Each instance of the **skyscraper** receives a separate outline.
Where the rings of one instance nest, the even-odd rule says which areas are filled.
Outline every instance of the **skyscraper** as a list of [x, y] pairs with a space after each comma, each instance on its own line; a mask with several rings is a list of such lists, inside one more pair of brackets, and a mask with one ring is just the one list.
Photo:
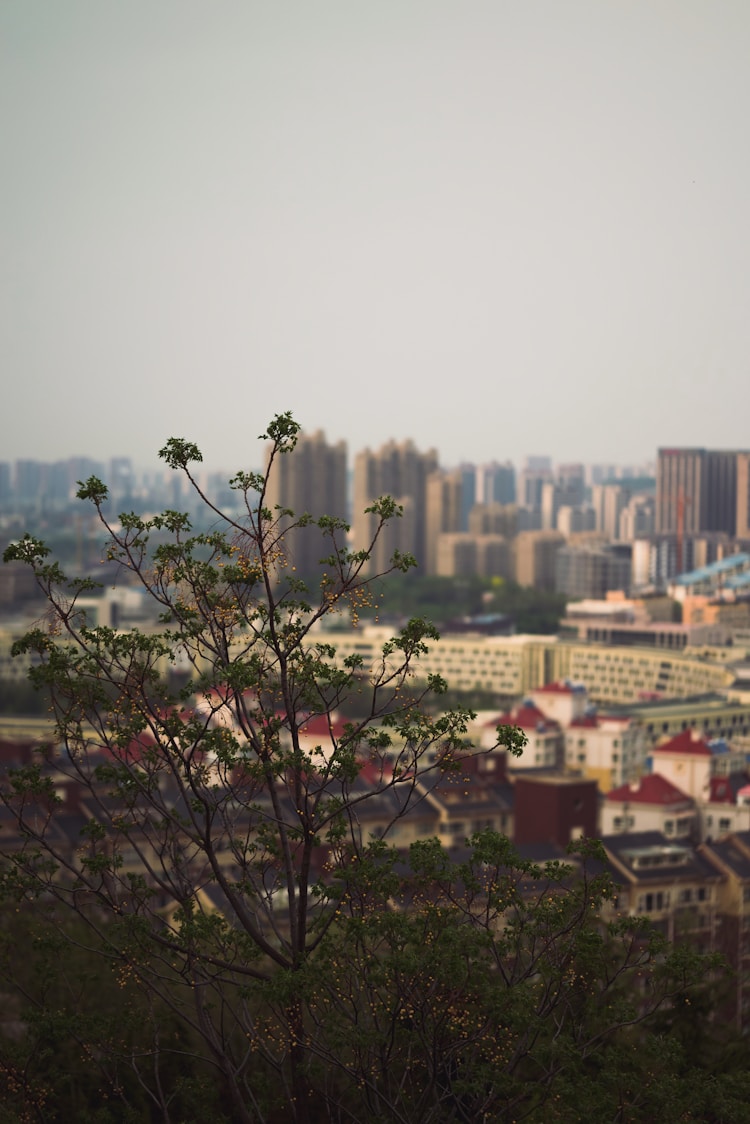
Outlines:
[[737, 535], [738, 507], [738, 463], [744, 454], [734, 450], [708, 450], [700, 448], [663, 448], [658, 451], [657, 472], [656, 533], [669, 533], [688, 534], [705, 531], [722, 531], [732, 536]]
[[737, 520], [736, 533], [739, 538], [750, 539], [750, 453], [742, 452], [737, 455]]
[[[345, 441], [329, 446], [322, 430], [309, 435], [300, 432], [295, 449], [291, 452], [276, 457], [269, 475], [265, 506], [273, 510], [277, 506], [291, 510], [297, 518], [306, 513], [316, 518], [325, 515], [347, 519], [347, 449]], [[288, 563], [303, 575], [311, 575], [320, 569], [320, 559], [332, 553], [331, 543], [316, 526], [293, 529], [284, 540]], [[343, 543], [343, 534], [339, 540]]]
[[410, 440], [400, 444], [390, 441], [375, 452], [365, 449], [355, 457], [353, 526], [355, 549], [360, 550], [369, 549], [377, 524], [374, 516], [365, 514], [365, 509], [381, 496], [390, 495], [404, 508], [403, 518], [392, 520], [381, 534], [373, 550], [370, 568], [373, 572], [380, 572], [386, 569], [395, 550], [413, 554], [420, 566], [424, 566], [426, 551], [426, 478], [438, 467], [438, 456], [435, 448], [421, 454]]
[[476, 504], [511, 504], [516, 502], [516, 481], [514, 465], [510, 462], [501, 463], [491, 462], [478, 466], [476, 477]]
[[439, 536], [446, 533], [455, 534], [461, 530], [464, 478], [461, 469], [450, 471], [436, 470], [428, 476], [426, 486], [426, 544], [425, 569], [428, 574], [435, 574], [439, 571], [437, 567], [439, 544]]

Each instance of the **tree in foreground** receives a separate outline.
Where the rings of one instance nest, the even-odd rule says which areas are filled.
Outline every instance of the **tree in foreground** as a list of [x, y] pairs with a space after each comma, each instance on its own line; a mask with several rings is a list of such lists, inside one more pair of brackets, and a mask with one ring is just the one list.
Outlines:
[[[1, 796], [21, 832], [2, 872], [5, 894], [76, 914], [75, 940], [110, 962], [124, 986], [141, 988], [151, 1004], [138, 1049], [119, 1047], [146, 1093], [154, 1119], [173, 1120], [175, 1064], [214, 1071], [231, 1119], [240, 1121], [520, 1119], [553, 1110], [555, 1093], [674, 996], [694, 987], [704, 965], [655, 943], [640, 925], [596, 923], [615, 890], [589, 853], [567, 865], [537, 868], [520, 861], [502, 837], [478, 834], [458, 867], [436, 842], [415, 845], [406, 857], [388, 846], [389, 830], [420, 801], [435, 778], [460, 771], [467, 755], [468, 710], [435, 711], [445, 683], [417, 676], [419, 656], [438, 635], [427, 622], [412, 619], [385, 647], [375, 667], [353, 655], [340, 661], [322, 623], [345, 608], [356, 614], [383, 575], [364, 576], [370, 551], [350, 552], [342, 521], [267, 508], [266, 492], [276, 461], [293, 452], [299, 427], [287, 413], [269, 425], [266, 473], [238, 473], [231, 482], [245, 506], [242, 518], [221, 511], [203, 494], [190, 467], [201, 458], [195, 445], [172, 439], [160, 453], [170, 467], [184, 474], [214, 519], [210, 531], [194, 532], [187, 514], [169, 511], [148, 520], [127, 512], [111, 522], [105, 485], [92, 477], [78, 495], [94, 505], [107, 535], [107, 555], [142, 585], [161, 613], [158, 629], [122, 631], [89, 624], [80, 603], [95, 583], [66, 577], [41, 542], [28, 536], [7, 550], [5, 558], [30, 564], [49, 604], [47, 619], [17, 644], [17, 654], [34, 657], [31, 678], [50, 698], [55, 720], [54, 745], [37, 765], [8, 775]], [[294, 535], [317, 534], [326, 548], [317, 584], [300, 579], [294, 567]], [[374, 504], [375, 539], [399, 508], [385, 496]], [[523, 745], [518, 730], [499, 728], [497, 745], [513, 753]], [[341, 724], [336, 712], [356, 692], [360, 717]], [[406, 572], [414, 559], [395, 554], [391, 569]], [[362, 828], [376, 810], [378, 839]]]

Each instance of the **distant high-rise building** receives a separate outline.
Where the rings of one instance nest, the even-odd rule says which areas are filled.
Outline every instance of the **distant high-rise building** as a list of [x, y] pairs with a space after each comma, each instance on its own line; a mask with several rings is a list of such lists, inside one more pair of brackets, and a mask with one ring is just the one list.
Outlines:
[[548, 474], [552, 472], [552, 458], [546, 455], [531, 455], [526, 457], [525, 470], [532, 472], [540, 472]]
[[110, 458], [109, 467], [109, 485], [112, 496], [117, 499], [129, 497], [134, 493], [134, 473], [131, 458], [122, 456]]
[[510, 540], [519, 530], [519, 510], [514, 504], [489, 503], [491, 504], [476, 504], [472, 509], [469, 516], [469, 532], [476, 536], [485, 535], [499, 535]]
[[521, 531], [513, 541], [512, 545], [515, 579], [520, 585], [534, 587], [541, 590], [551, 591], [555, 590], [555, 580], [556, 576], [555, 561], [557, 553], [565, 544], [564, 536], [558, 531]]
[[549, 460], [547, 458], [536, 457], [527, 459], [527, 465], [520, 474], [518, 482], [517, 497], [518, 505], [540, 513], [542, 505], [542, 491], [545, 483], [554, 481], [551, 467], [532, 467], [540, 462]]
[[556, 529], [567, 538], [575, 534], [595, 532], [596, 526], [594, 509], [589, 505], [576, 506], [562, 505], [558, 510], [556, 524]]
[[38, 461], [27, 459], [20, 459], [15, 461], [15, 473], [14, 486], [16, 501], [22, 509], [36, 504], [42, 496], [45, 473], [45, 465]]
[[[273, 510], [277, 505], [290, 510], [298, 517], [307, 513], [315, 518], [325, 515], [347, 519], [347, 450], [345, 441], [329, 446], [322, 431], [311, 434], [300, 433], [294, 451], [276, 456], [269, 474], [265, 505]], [[320, 559], [332, 553], [332, 544], [316, 526], [296, 528], [285, 539], [287, 559], [302, 575], [313, 575], [319, 568]]]
[[465, 532], [444, 533], [437, 536], [435, 574], [447, 577], [470, 577], [477, 574], [477, 538]]
[[0, 462], [0, 505], [4, 507], [9, 506], [12, 495], [12, 479], [11, 466], [9, 462]]
[[658, 451], [656, 506], [656, 533], [695, 533], [703, 531], [722, 531], [732, 536], [737, 534], [738, 512], [742, 504], [742, 496], [738, 497], [738, 469], [741, 458], [747, 454], [736, 450], [709, 450], [701, 448], [663, 448]]
[[566, 546], [556, 553], [556, 583], [557, 591], [565, 594], [572, 599], [590, 598], [601, 599], [611, 590], [621, 590], [628, 594], [631, 583], [631, 559], [629, 549], [601, 544]]
[[467, 532], [469, 514], [476, 501], [477, 475], [477, 469], [474, 464], [462, 463], [457, 471], [461, 472], [462, 482], [462, 495], [459, 531]]
[[652, 496], [641, 494], [635, 494], [620, 513], [619, 522], [619, 540], [623, 542], [629, 542], [653, 534], [655, 529], [655, 502]]
[[631, 499], [631, 491], [619, 484], [611, 483], [601, 484], [592, 486], [592, 504], [595, 514], [596, 530], [612, 541], [619, 539], [620, 535], [620, 518], [622, 512]]
[[375, 532], [376, 520], [374, 516], [365, 514], [365, 509], [381, 496], [389, 495], [405, 509], [402, 518], [392, 520], [381, 534], [373, 550], [370, 565], [372, 573], [386, 570], [395, 550], [414, 555], [420, 567], [425, 566], [426, 544], [426, 479], [438, 466], [438, 456], [435, 448], [421, 454], [411, 441], [400, 443], [390, 441], [375, 452], [367, 449], [356, 455], [354, 468], [353, 525], [355, 549], [360, 550], [369, 549]]
[[742, 452], [737, 454], [737, 499], [736, 532], [737, 537], [743, 539], [750, 539], [750, 452]]
[[580, 507], [584, 502], [586, 497], [585, 468], [583, 464], [577, 463], [557, 465], [556, 478], [560, 494], [559, 499], [559, 506]]
[[504, 463], [492, 462], [478, 466], [476, 476], [476, 483], [475, 500], [477, 504], [512, 504], [516, 502], [516, 481], [515, 468], [510, 461]]
[[461, 528], [464, 480], [461, 469], [450, 471], [437, 470], [428, 476], [426, 484], [426, 544], [425, 567], [427, 574], [437, 574], [438, 538], [443, 533], [458, 533]]

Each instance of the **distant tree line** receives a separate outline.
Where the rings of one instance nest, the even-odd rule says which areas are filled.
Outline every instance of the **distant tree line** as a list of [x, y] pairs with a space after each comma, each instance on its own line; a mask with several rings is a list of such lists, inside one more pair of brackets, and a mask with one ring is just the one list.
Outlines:
[[392, 575], [377, 587], [375, 605], [362, 610], [362, 615], [371, 618], [376, 615], [381, 619], [407, 619], [413, 616], [424, 617], [442, 626], [449, 621], [463, 617], [491, 613], [498, 613], [510, 616], [518, 633], [554, 634], [566, 609], [566, 595], [521, 586], [510, 580], [499, 578], [456, 578], [420, 575], [417, 570], [404, 574]]

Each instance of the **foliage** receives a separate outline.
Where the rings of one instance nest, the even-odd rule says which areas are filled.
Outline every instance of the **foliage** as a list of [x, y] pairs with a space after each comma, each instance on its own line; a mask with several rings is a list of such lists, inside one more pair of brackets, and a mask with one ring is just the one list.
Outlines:
[[520, 586], [515, 582], [499, 578], [455, 578], [423, 575], [412, 571], [406, 574], [395, 574], [378, 588], [377, 604], [366, 611], [368, 616], [377, 615], [382, 619], [404, 618], [415, 615], [444, 623], [453, 619], [487, 613], [500, 613], [510, 617], [519, 633], [544, 634], [556, 633], [565, 610], [566, 596]]
[[[238, 472], [231, 483], [244, 505], [244, 518], [220, 512], [202, 492], [190, 467], [202, 458], [195, 444], [172, 438], [160, 452], [169, 467], [184, 474], [215, 520], [210, 530], [194, 532], [188, 514], [169, 510], [148, 520], [127, 511], [110, 523], [107, 487], [94, 476], [80, 486], [79, 497], [93, 505], [107, 534], [106, 556], [139, 581], [160, 609], [162, 626], [153, 631], [91, 627], [77, 602], [93, 585], [88, 579], [68, 579], [43, 542], [27, 534], [5, 552], [5, 559], [30, 565], [50, 608], [45, 622], [16, 643], [15, 654], [35, 657], [30, 679], [52, 698], [59, 750], [54, 785], [33, 768], [13, 775], [2, 793], [22, 832], [11, 870], [23, 894], [49, 895], [87, 919], [104, 913], [118, 923], [105, 936], [138, 979], [158, 993], [204, 1039], [220, 1067], [239, 1120], [266, 1111], [256, 1089], [251, 1089], [248, 1049], [259, 1050], [282, 1095], [304, 1119], [306, 1050], [302, 1005], [291, 987], [278, 1040], [269, 1046], [237, 998], [302, 973], [340, 914], [355, 861], [366, 861], [371, 843], [360, 833], [358, 814], [368, 802], [392, 803], [394, 820], [407, 812], [427, 774], [459, 767], [470, 713], [462, 709], [431, 716], [422, 704], [445, 689], [438, 677], [412, 691], [413, 666], [437, 632], [424, 620], [413, 618], [384, 646], [379, 666], [365, 670], [357, 656], [341, 661], [319, 623], [343, 607], [356, 610], [367, 602], [373, 579], [363, 576], [369, 552], [353, 553], [346, 544], [347, 527], [339, 520], [267, 507], [269, 476], [295, 447], [299, 427], [289, 414], [281, 414], [262, 436], [268, 449], [266, 474]], [[323, 558], [317, 588], [300, 581], [293, 562], [296, 536], [316, 535]], [[332, 716], [367, 671], [369, 701], [363, 718], [336, 727]], [[59, 790], [74, 794], [86, 824], [74, 844], [60, 828]], [[400, 512], [390, 497], [373, 504], [377, 535]], [[189, 666], [192, 680], [178, 691], [169, 672], [176, 666]], [[322, 721], [325, 732], [317, 745], [304, 735], [307, 726]], [[515, 751], [517, 732], [499, 730], [498, 739]], [[395, 554], [391, 569], [408, 571], [414, 560]]]
[[122, 958], [97, 938], [91, 928], [66, 912], [60, 915], [49, 902], [18, 904], [11, 894], [0, 910], [0, 990], [4, 999], [0, 1031], [0, 1121], [39, 1120], [99, 1124], [127, 1122], [224, 1120], [214, 1069], [201, 1042], [152, 995], [137, 987]]
[[[25, 1004], [19, 1041], [2, 1041], [12, 1073], [45, 1079], [31, 1064], [36, 1052], [53, 1075], [70, 1062], [72, 1044], [92, 1045], [99, 1070], [80, 1094], [87, 1104], [106, 1080], [134, 1119], [184, 1119], [189, 1092], [208, 1117], [247, 1121], [417, 1121], [539, 1119], [596, 1066], [611, 1069], [655, 1012], [692, 991], [713, 963], [669, 949], [638, 922], [597, 922], [615, 891], [591, 846], [569, 863], [536, 867], [520, 860], [502, 836], [476, 835], [457, 867], [436, 841], [416, 843], [406, 857], [388, 846], [389, 830], [427, 796], [430, 779], [462, 768], [470, 711], [436, 709], [447, 687], [437, 676], [421, 687], [413, 669], [437, 631], [417, 615], [386, 643], [375, 666], [336, 655], [334, 635], [321, 627], [343, 607], [355, 616], [368, 608], [383, 575], [365, 576], [370, 551], [351, 552], [342, 521], [268, 507], [269, 479], [296, 444], [298, 425], [284, 413], [268, 426], [266, 473], [238, 472], [231, 483], [245, 510], [242, 518], [221, 511], [202, 493], [191, 467], [201, 456], [194, 444], [172, 438], [160, 454], [175, 471], [183, 472], [214, 520], [198, 532], [185, 512], [168, 511], [147, 520], [133, 511], [109, 522], [107, 487], [95, 477], [82, 484], [78, 495], [93, 506], [107, 534], [107, 556], [140, 582], [160, 609], [160, 626], [150, 631], [90, 627], [79, 601], [92, 582], [67, 578], [43, 542], [27, 534], [5, 556], [30, 565], [49, 605], [46, 620], [16, 644], [17, 655], [36, 657], [30, 679], [53, 700], [56, 753], [5, 777], [0, 794], [15, 832], [2, 869], [3, 900], [73, 916], [73, 928], [57, 927], [81, 952], [85, 974], [92, 956], [115, 970], [124, 991], [113, 1021], [74, 998], [52, 1032], [64, 976], [42, 961], [33, 979], [51, 982], [42, 994], [21, 973], [17, 986]], [[317, 585], [300, 580], [293, 561], [298, 535], [316, 536], [323, 557]], [[385, 496], [373, 504], [377, 536], [399, 508]], [[496, 747], [520, 753], [522, 732], [499, 727]], [[352, 692], [368, 702], [343, 723], [337, 714]], [[396, 553], [390, 570], [408, 574], [414, 560]], [[111, 989], [95, 971], [89, 982], [98, 995]], [[186, 1084], [185, 1057], [194, 1059], [194, 1084]], [[87, 1118], [71, 1098], [62, 1113]]]

